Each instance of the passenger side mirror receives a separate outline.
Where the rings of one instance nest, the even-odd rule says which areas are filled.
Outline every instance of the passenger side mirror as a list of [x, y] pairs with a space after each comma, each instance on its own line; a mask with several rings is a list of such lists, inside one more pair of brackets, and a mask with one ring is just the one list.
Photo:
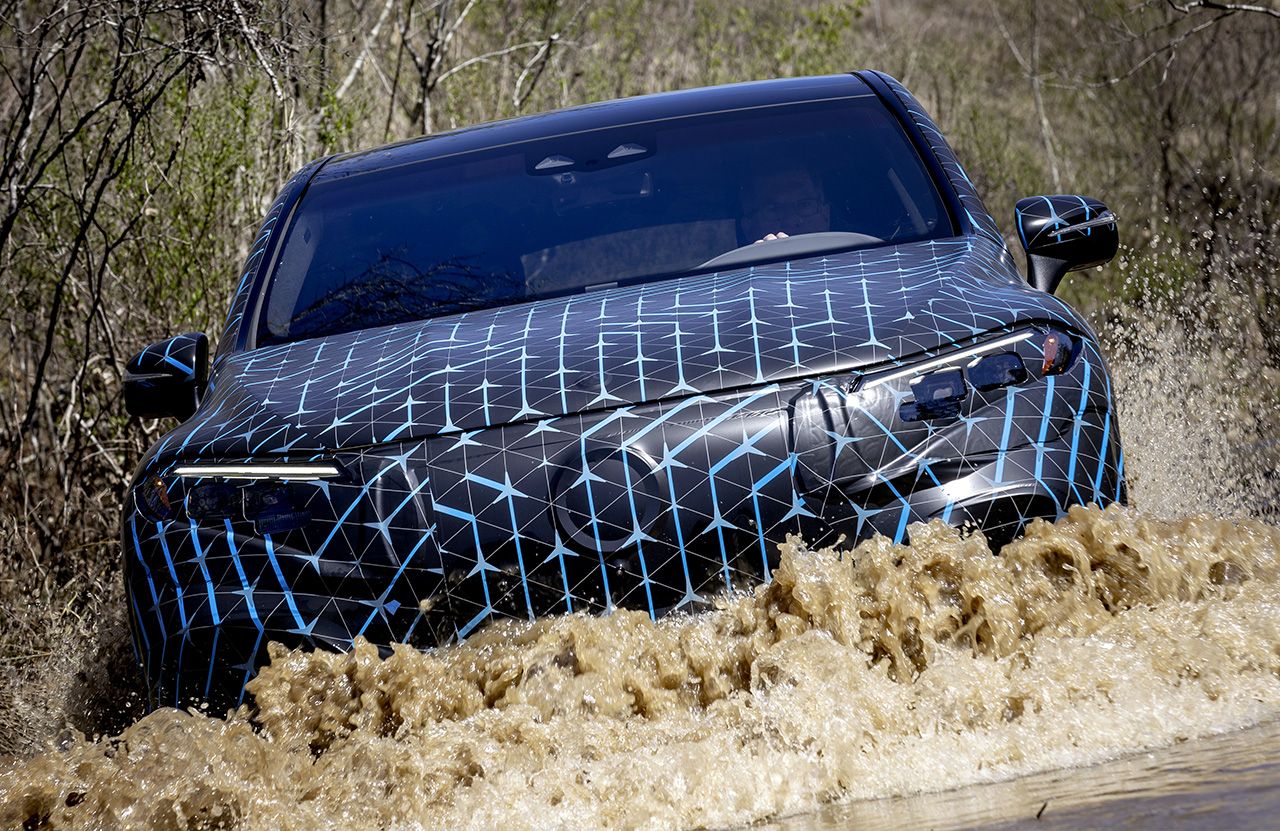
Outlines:
[[1116, 217], [1101, 201], [1076, 195], [1029, 196], [1018, 201], [1015, 208], [1015, 222], [1027, 256], [1028, 282], [1042, 291], [1053, 293], [1065, 274], [1070, 271], [1084, 269], [1104, 264], [1114, 256], [1118, 248]]
[[207, 381], [208, 361], [208, 338], [202, 333], [187, 333], [146, 347], [128, 362], [124, 378], [125, 408], [130, 415], [149, 418], [171, 417], [184, 420], [190, 417], [196, 410]]

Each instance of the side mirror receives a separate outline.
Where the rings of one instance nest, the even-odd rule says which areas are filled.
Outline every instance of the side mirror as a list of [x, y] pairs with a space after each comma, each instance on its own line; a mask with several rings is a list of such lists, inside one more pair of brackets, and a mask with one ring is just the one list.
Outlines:
[[1115, 214], [1098, 200], [1074, 195], [1029, 196], [1018, 201], [1015, 208], [1015, 222], [1027, 256], [1028, 281], [1035, 287], [1051, 294], [1067, 272], [1102, 265], [1114, 256], [1118, 248], [1118, 237]]
[[125, 408], [130, 415], [149, 418], [172, 417], [182, 420], [189, 418], [196, 410], [207, 381], [209, 343], [204, 333], [188, 333], [148, 346], [132, 358], [127, 364], [124, 379]]

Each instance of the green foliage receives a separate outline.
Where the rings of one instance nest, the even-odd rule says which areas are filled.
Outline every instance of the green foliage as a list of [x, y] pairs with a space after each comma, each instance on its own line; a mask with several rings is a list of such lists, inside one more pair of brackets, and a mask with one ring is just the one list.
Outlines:
[[[1232, 18], [1175, 41], [1199, 22], [1170, 10], [1097, 0], [1071, 7], [1004, 0], [983, 6], [876, 0], [767, 0], [690, 4], [667, 0], [600, 0], [582, 6], [555, 0], [350, 4], [327, 0], [325, 18], [275, 1], [253, 6], [248, 30], [200, 17], [218, 36], [196, 44], [183, 41], [192, 24], [170, 6], [141, 3], [132, 10], [154, 51], [122, 55], [109, 27], [91, 30], [59, 118], [86, 111], [115, 88], [140, 92], [156, 86], [155, 68], [193, 48], [213, 51], [171, 79], [149, 111], [137, 104], [105, 109], [67, 142], [23, 207], [3, 251], [5, 317], [18, 344], [0, 384], [21, 399], [46, 331], [54, 335], [46, 374], [36, 394], [37, 425], [13, 406], [0, 424], [11, 453], [44, 443], [72, 418], [95, 426], [85, 442], [109, 448], [90, 480], [117, 488], [139, 450], [160, 427], [126, 421], [118, 408], [119, 370], [128, 353], [148, 340], [182, 329], [216, 331], [260, 216], [287, 174], [311, 158], [489, 119], [650, 91], [779, 76], [884, 68], [906, 81], [938, 119], [1004, 228], [1017, 197], [1058, 189], [1101, 196], [1119, 212], [1129, 253], [1121, 265], [1068, 280], [1063, 296], [1091, 311], [1142, 299], [1151, 290], [1183, 291], [1244, 275], [1261, 314], [1280, 306], [1276, 273], [1250, 264], [1274, 260], [1280, 145], [1275, 88], [1280, 80], [1280, 27]], [[120, 151], [108, 180], [89, 175], [105, 147]], [[10, 51], [11, 80], [23, 77]], [[29, 23], [41, 7], [21, 6]]]
[[365, 101], [346, 101], [338, 98], [333, 88], [325, 88], [320, 91], [319, 118], [316, 134], [316, 143], [319, 154], [341, 152], [351, 147], [352, 139], [357, 133], [357, 128], [362, 119], [370, 113]]
[[[120, 407], [120, 375], [127, 356], [147, 342], [188, 329], [217, 333], [261, 217], [289, 173], [310, 159], [496, 118], [649, 92], [781, 76], [880, 68], [902, 79], [936, 118], [1006, 232], [1016, 198], [1058, 189], [1101, 197], [1120, 215], [1123, 249], [1115, 264], [1067, 279], [1061, 295], [1105, 323], [1149, 309], [1198, 320], [1228, 308], [1247, 360], [1270, 367], [1280, 360], [1280, 127], [1280, 24], [1260, 15], [1181, 14], [1169, 4], [1103, 0], [1064, 4], [1017, 0], [970, 4], [925, 0], [747, 0], [694, 4], [672, 0], [404, 0], [302, 4], [273, 0], [133, 0], [125, 4], [19, 2], [10, 4], [0, 27], [0, 316], [6, 338], [0, 361], [0, 529], [21, 529], [0, 538], [0, 548], [32, 547], [46, 563], [40, 586], [71, 585], [72, 576], [93, 573], [96, 587], [118, 566], [114, 539], [119, 497], [141, 451], [169, 426], [128, 419]], [[51, 44], [32, 131], [22, 127], [39, 32], [79, 36]], [[90, 595], [22, 585], [81, 616]], [[45, 128], [57, 141], [28, 159]], [[45, 14], [66, 26], [39, 28]]]

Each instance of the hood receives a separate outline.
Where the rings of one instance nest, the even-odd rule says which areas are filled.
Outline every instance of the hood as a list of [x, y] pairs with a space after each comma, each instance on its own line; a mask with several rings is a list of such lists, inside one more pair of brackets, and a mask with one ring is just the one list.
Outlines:
[[1078, 329], [1084, 325], [1062, 301], [1026, 286], [1008, 264], [1006, 250], [980, 237], [969, 236], [796, 260], [414, 322], [232, 354], [218, 364], [210, 391], [197, 414], [163, 442], [178, 457], [215, 454], [224, 458], [321, 452], [397, 441], [852, 370], [887, 363], [1022, 321], [1055, 320]]

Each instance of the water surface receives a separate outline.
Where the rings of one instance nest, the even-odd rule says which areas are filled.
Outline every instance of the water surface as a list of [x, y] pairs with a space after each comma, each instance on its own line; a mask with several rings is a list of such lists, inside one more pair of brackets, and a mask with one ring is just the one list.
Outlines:
[[[1116, 800], [1073, 803], [1072, 793], [1106, 793], [1107, 773], [1043, 771], [1089, 766], [1151, 748], [1174, 746], [1280, 717], [1280, 528], [1245, 519], [1164, 519], [1113, 505], [1105, 510], [1077, 507], [1056, 523], [1037, 522], [995, 557], [983, 539], [937, 523], [911, 527], [909, 546], [878, 538], [847, 551], [812, 551], [795, 539], [785, 546], [772, 584], [726, 600], [717, 612], [652, 621], [643, 613], [620, 611], [606, 617], [570, 616], [495, 625], [459, 644], [425, 653], [404, 646], [384, 661], [368, 643], [346, 654], [273, 650], [273, 661], [249, 686], [256, 703], [224, 718], [159, 710], [113, 738], [86, 741], [0, 766], [0, 826], [87, 828], [675, 828], [728, 827], [810, 812], [789, 822], [858, 827], [886, 810], [925, 811], [919, 824], [1025, 820], [1048, 799], [1041, 821], [1068, 822], [1071, 811], [1127, 811]], [[896, 801], [891, 798], [950, 789], [953, 793]], [[878, 800], [819, 811], [823, 805]], [[1084, 812], [1084, 826], [1103, 821]], [[1202, 807], [1231, 797], [1206, 797]]]
[[1188, 742], [1090, 767], [1047, 772], [1009, 781], [894, 799], [870, 800], [831, 806], [815, 814], [795, 817], [763, 825], [771, 831], [878, 831], [901, 828], [954, 829], [1072, 829], [1111, 828], [1135, 831], [1175, 831], [1210, 828], [1272, 828], [1280, 826], [1280, 722], [1272, 722], [1252, 728]]

